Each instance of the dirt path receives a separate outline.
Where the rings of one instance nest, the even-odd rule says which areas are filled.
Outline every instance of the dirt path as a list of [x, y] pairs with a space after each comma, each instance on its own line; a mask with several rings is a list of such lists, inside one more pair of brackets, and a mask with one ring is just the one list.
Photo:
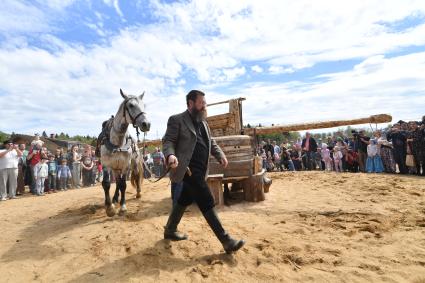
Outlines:
[[246, 239], [248, 244], [234, 256], [226, 255], [196, 207], [192, 206], [185, 215], [179, 228], [189, 234], [190, 240], [176, 243], [162, 240], [163, 227], [171, 206], [168, 179], [155, 184], [144, 183], [142, 199], [136, 201], [134, 189], [129, 188], [128, 215], [121, 217], [107, 218], [103, 208], [103, 192], [100, 186], [48, 195], [44, 197], [27, 197], [0, 203], [1, 234], [0, 239], [0, 282], [70, 282], [186, 282], [190, 281], [251, 282], [281, 281], [350, 282], [425, 282], [425, 178], [367, 174], [343, 174], [316, 172], [272, 173], [273, 184], [263, 203], [240, 203], [218, 209], [223, 223], [232, 235]]

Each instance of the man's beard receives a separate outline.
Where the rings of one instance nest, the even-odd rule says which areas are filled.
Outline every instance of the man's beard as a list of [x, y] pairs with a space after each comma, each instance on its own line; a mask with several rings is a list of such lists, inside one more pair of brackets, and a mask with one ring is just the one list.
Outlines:
[[192, 116], [197, 122], [201, 122], [205, 120], [206, 120], [207, 116], [207, 112], [206, 108], [200, 109], [202, 110], [196, 110], [198, 109], [194, 108], [192, 110]]

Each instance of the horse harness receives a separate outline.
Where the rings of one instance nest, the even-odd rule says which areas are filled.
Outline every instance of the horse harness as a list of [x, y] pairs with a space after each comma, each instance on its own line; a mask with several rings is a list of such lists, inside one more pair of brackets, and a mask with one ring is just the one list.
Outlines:
[[113, 153], [116, 152], [127, 152], [131, 149], [130, 148], [134, 151], [132, 152], [137, 152], [136, 150], [136, 146], [132, 139], [130, 135], [128, 135], [125, 139], [125, 144], [123, 148], [112, 143], [111, 144], [110, 137], [110, 132], [113, 126], [113, 122], [114, 118], [113, 115], [109, 120], [105, 121], [104, 126], [100, 135], [99, 136], [98, 140], [99, 140], [98, 146], [102, 145], [103, 144], [109, 151]]
[[123, 116], [125, 120], [126, 118], [126, 114], [127, 112], [131, 120], [131, 123], [136, 130], [137, 140], [138, 144], [140, 141], [139, 136], [140, 134], [138, 126], [136, 126], [136, 122], [137, 118], [145, 113], [146, 112], [142, 111], [139, 113], [133, 118], [130, 112], [127, 108], [127, 104], [130, 100], [135, 99], [137, 99], [134, 97], [130, 97], [132, 98], [127, 98], [125, 102], [124, 101], [124, 105]]

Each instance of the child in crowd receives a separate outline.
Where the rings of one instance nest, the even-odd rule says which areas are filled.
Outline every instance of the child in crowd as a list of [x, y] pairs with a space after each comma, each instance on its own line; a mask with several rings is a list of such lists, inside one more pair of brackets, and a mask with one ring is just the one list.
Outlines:
[[357, 153], [350, 148], [349, 147], [346, 155], [345, 158], [348, 170], [351, 172], [358, 172], [358, 157]]
[[41, 149], [44, 143], [41, 139], [40, 141], [40, 137], [38, 133], [36, 133], [34, 138], [35, 139], [31, 141], [31, 147], [36, 147], [40, 149]]
[[274, 170], [274, 164], [271, 152], [269, 151], [267, 152], [266, 169], [269, 173], [270, 172]]
[[323, 161], [325, 165], [324, 169], [327, 171], [332, 171], [332, 160], [330, 155], [330, 151], [326, 143], [322, 143], [321, 156]]
[[56, 180], [57, 166], [57, 162], [54, 155], [50, 155], [49, 157], [48, 168], [48, 185], [49, 193], [52, 192], [56, 192]]
[[62, 159], [62, 163], [58, 167], [57, 175], [59, 183], [59, 188], [61, 191], [66, 190], [67, 190], [68, 180], [71, 180], [72, 177], [70, 168], [69, 167], [67, 164], [67, 160], [66, 159]]
[[[103, 178], [103, 168], [100, 160], [98, 160], [97, 165], [97, 176], [96, 181], [99, 182], [101, 181], [101, 178]], [[145, 170], [146, 172], [148, 171], [146, 170]]]
[[334, 164], [336, 173], [337, 172], [343, 172], [342, 160], [343, 156], [342, 149], [340, 146], [336, 145], [334, 148], [333, 152]]
[[377, 140], [373, 139], [371, 139], [369, 144], [367, 147], [367, 151], [368, 157], [366, 161], [366, 172], [371, 173], [382, 173], [383, 171], [383, 167], [382, 160], [379, 153], [379, 148], [377, 142]]
[[44, 193], [44, 185], [45, 181], [48, 176], [48, 172], [47, 157], [43, 156], [40, 161], [34, 168], [34, 175], [36, 182], [36, 195], [40, 196], [45, 194]]

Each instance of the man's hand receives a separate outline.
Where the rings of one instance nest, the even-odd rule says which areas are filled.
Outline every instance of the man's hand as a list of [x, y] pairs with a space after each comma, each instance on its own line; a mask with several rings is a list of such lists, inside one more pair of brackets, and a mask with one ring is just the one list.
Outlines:
[[169, 155], [168, 158], [168, 166], [172, 168], [176, 168], [178, 165], [178, 160], [176, 156], [174, 155]]
[[226, 168], [228, 165], [228, 161], [226, 157], [222, 157], [221, 162], [220, 160], [220, 164], [224, 167], [222, 168]]

